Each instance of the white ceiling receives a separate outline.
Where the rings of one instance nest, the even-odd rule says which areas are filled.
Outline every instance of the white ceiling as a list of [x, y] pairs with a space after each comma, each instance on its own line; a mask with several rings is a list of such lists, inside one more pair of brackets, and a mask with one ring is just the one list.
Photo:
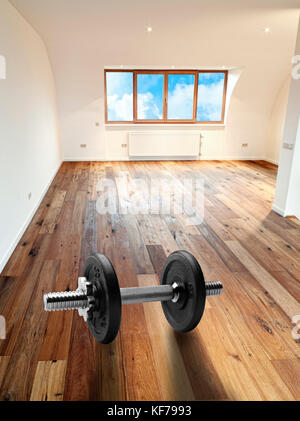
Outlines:
[[[98, 72], [99, 58], [104, 65], [120, 64], [198, 66], [245, 65], [270, 69], [276, 67], [277, 82], [283, 79], [288, 70], [295, 42], [300, 0], [135, 0], [9, 0], [13, 4], [41, 35], [47, 46], [57, 79], [58, 87], [65, 84], [64, 79], [70, 77], [70, 67], [76, 73], [76, 63], [81, 67], [85, 62], [91, 77], [92, 67]], [[145, 31], [147, 24], [154, 28], [150, 34]], [[266, 35], [263, 31], [265, 27], [271, 27], [271, 33]], [[89, 76], [83, 73], [79, 79]]]
[[[240, 109], [246, 102], [248, 107], [256, 112], [270, 113], [277, 93], [289, 74], [297, 33], [300, 5], [300, 0], [105, 0], [9, 0], [40, 34], [46, 45], [55, 75], [61, 118], [103, 97], [103, 67], [109, 65], [162, 66], [198, 67], [217, 66], [244, 66], [245, 70], [235, 90], [235, 100], [239, 102]], [[148, 25], [153, 26], [153, 31], [149, 33], [145, 30]], [[264, 33], [264, 27], [270, 27], [270, 33]]]

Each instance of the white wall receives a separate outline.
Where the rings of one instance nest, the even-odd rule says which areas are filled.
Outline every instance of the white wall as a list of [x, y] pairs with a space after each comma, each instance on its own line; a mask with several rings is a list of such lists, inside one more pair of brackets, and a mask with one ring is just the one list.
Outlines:
[[[297, 132], [294, 147], [293, 159], [291, 167], [290, 176], [289, 187], [287, 199], [286, 212], [287, 215], [295, 215], [300, 220], [300, 117], [299, 119]], [[299, 101], [300, 103], [300, 96]]]
[[[263, 159], [265, 155], [265, 145], [269, 127], [268, 122], [270, 111], [265, 102], [270, 101], [270, 107], [274, 99], [272, 94], [268, 92], [270, 96], [266, 99], [266, 94], [261, 94], [259, 98], [254, 98], [253, 92], [261, 90], [260, 85], [265, 83], [265, 74], [254, 75], [249, 69], [244, 69], [237, 77], [228, 96], [226, 114], [226, 123], [224, 128], [203, 126], [190, 127], [186, 126], [185, 130], [199, 130], [204, 134], [201, 159]], [[134, 125], [127, 126], [121, 125], [116, 128], [106, 126], [104, 120], [104, 89], [103, 70], [106, 62], [97, 63], [98, 74], [97, 81], [87, 77], [86, 87], [89, 91], [92, 83], [96, 86], [95, 95], [101, 94], [99, 98], [86, 105], [70, 111], [61, 109], [60, 116], [62, 135], [63, 158], [67, 160], [100, 160], [104, 159], [111, 160], [128, 159], [128, 148], [123, 148], [123, 144], [127, 143], [128, 132], [136, 130], [176, 130], [176, 126], [167, 125], [163, 127], [151, 125], [146, 127]], [[74, 92], [64, 86], [64, 97], [61, 104], [65, 102], [67, 95], [69, 99], [68, 107], [78, 102], [84, 102], [75, 97]], [[83, 149], [79, 147], [83, 142], [88, 146]], [[184, 127], [177, 126], [181, 132]], [[245, 143], [248, 147], [242, 147]], [[101, 57], [102, 61], [106, 57]]]
[[[55, 87], [46, 49], [40, 37], [7, 0], [0, 0], [0, 54], [6, 58], [6, 79], [0, 79], [0, 273], [3, 267], [32, 216], [51, 180], [55, 174], [61, 162], [61, 156], [58, 133]], [[27, 198], [31, 192], [31, 199]]]
[[266, 141], [266, 147], [265, 156], [267, 160], [274, 163], [279, 164], [279, 158], [284, 126], [286, 113], [288, 98], [289, 94], [290, 82], [291, 77], [289, 72], [288, 76], [280, 88], [276, 97], [271, 114], [269, 121], [269, 126], [268, 135]]
[[[296, 76], [291, 79], [289, 95], [281, 147], [276, 189], [273, 209], [284, 216], [289, 215], [294, 215], [300, 218], [300, 73], [298, 69]], [[295, 56], [300, 56], [300, 26], [299, 28], [295, 52]], [[293, 148], [289, 149], [284, 148], [284, 143], [292, 144]]]

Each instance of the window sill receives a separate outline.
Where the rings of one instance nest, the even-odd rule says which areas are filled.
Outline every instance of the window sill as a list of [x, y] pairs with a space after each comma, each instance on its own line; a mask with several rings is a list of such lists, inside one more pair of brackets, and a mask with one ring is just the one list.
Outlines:
[[218, 127], [225, 128], [225, 124], [223, 123], [203, 124], [199, 123], [199, 124], [192, 123], [194, 124], [186, 123], [178, 123], [174, 124], [170, 123], [164, 124], [155, 123], [155, 124], [151, 123], [147, 124], [148, 123], [142, 123], [138, 124], [134, 123], [125, 123], [121, 124], [117, 123], [109, 124], [110, 123], [106, 124], [105, 123], [105, 127], [119, 127], [117, 128], [124, 127], [131, 127], [129, 128], [136, 127], [152, 127], [150, 128], [159, 127], [166, 127], [164, 128], [170, 127], [174, 128], [175, 127], [194, 127], [192, 128]]

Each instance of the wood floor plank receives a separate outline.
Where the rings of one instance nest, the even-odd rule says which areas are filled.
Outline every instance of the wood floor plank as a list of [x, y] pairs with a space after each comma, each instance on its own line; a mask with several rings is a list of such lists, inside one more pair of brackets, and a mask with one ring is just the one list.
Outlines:
[[[99, 344], [96, 344], [83, 319], [78, 314], [78, 312], [74, 312], [73, 316], [69, 352], [73, 357], [68, 359], [66, 378], [66, 383], [64, 396], [65, 400], [97, 400], [97, 387], [98, 381], [96, 373], [94, 369], [97, 355], [99, 351]], [[78, 274], [82, 274], [85, 262], [89, 255], [97, 252], [97, 222], [95, 202], [91, 201], [86, 202], [86, 192], [82, 191], [77, 191], [76, 196], [73, 217], [71, 224], [75, 227], [75, 216], [79, 217], [80, 224], [76, 226], [76, 230], [81, 239], [81, 247], [78, 271]], [[83, 205], [79, 200], [84, 198]], [[83, 209], [85, 212], [83, 216]]]
[[243, 272], [245, 269], [241, 262], [219, 237], [215, 234], [214, 230], [207, 225], [208, 224], [202, 223], [198, 228], [200, 232], [210, 245], [213, 248], [224, 263], [230, 270], [232, 272]]
[[[204, 401], [219, 400], [228, 400], [229, 396], [224, 385], [224, 379], [220, 376], [218, 371], [213, 363], [210, 353], [206, 346], [206, 340], [204, 337], [200, 340], [199, 331], [201, 330], [201, 326], [187, 335], [175, 332], [174, 334], [179, 348], [182, 355], [186, 370], [192, 386], [194, 394], [196, 400]], [[210, 310], [211, 306], [206, 306], [206, 310]]]
[[43, 299], [43, 293], [46, 285], [52, 289], [55, 285], [60, 263], [59, 261], [54, 261], [46, 260], [43, 265], [34, 294], [32, 296], [22, 326], [22, 330], [20, 330], [13, 349], [13, 353], [10, 359], [0, 391], [1, 400], [29, 400], [34, 376], [34, 370], [37, 365], [39, 352], [45, 330], [47, 319], [47, 313], [43, 311], [42, 303]]
[[272, 361], [272, 363], [282, 379], [290, 390], [296, 400], [300, 400], [300, 360], [275, 360], [277, 361]]
[[83, 274], [83, 271], [86, 260], [89, 256], [97, 252], [98, 252], [97, 235], [97, 222], [96, 203], [93, 201], [87, 201], [86, 206], [85, 215], [83, 221], [81, 240], [81, 252], [79, 266], [79, 273]]
[[5, 340], [0, 341], [0, 355], [11, 355], [23, 326], [25, 315], [29, 307], [31, 298], [35, 293], [36, 287], [38, 283], [39, 276], [46, 259], [51, 239], [51, 235], [39, 235], [32, 250], [31, 257], [31, 264], [26, 266], [21, 276], [17, 278], [12, 291], [2, 311], [2, 314], [6, 320], [7, 335]]
[[112, 224], [111, 220], [110, 215], [106, 214], [104, 215], [98, 215], [97, 218], [97, 231], [98, 233], [97, 238], [98, 250], [99, 252], [104, 254], [111, 260], [112, 260], [113, 254], [113, 247], [112, 236], [113, 232], [112, 228]]
[[[73, 317], [73, 311], [67, 311], [65, 312], [57, 311], [49, 313], [46, 330], [40, 352], [39, 359], [40, 361], [55, 360], [65, 360], [68, 358], [72, 325]], [[54, 291], [60, 291], [73, 290], [77, 288], [77, 284], [79, 271], [79, 266], [81, 243], [81, 238], [77, 235], [68, 235], [65, 232], [64, 245], [60, 255], [61, 263]], [[49, 288], [44, 292], [50, 292]]]
[[151, 216], [139, 214], [140, 215], [136, 215], [137, 222], [139, 230], [143, 239], [143, 241], [146, 246], [151, 245], [158, 245], [160, 244], [160, 240], [153, 224]]
[[[241, 353], [239, 344], [234, 341], [232, 334], [228, 335], [228, 321], [221, 317], [219, 308], [207, 309], [205, 315], [198, 328], [199, 335], [201, 339], [193, 342], [200, 355], [201, 344], [206, 347], [206, 351], [209, 356], [213, 368], [222, 381], [222, 387], [228, 400], [262, 400], [263, 397], [257, 386], [256, 382], [252, 378], [241, 358]], [[190, 342], [189, 337], [186, 341]], [[207, 359], [204, 363], [207, 364]]]
[[[216, 307], [222, 306], [228, 318], [233, 321], [234, 319], [238, 323], [241, 330], [249, 332], [245, 339], [248, 346], [253, 345], [255, 341], [261, 345], [262, 349], [269, 359], [293, 358], [294, 354], [289, 348], [283, 338], [276, 325], [276, 320], [280, 319], [274, 319], [274, 313], [269, 310], [267, 301], [263, 303], [266, 305], [260, 305], [259, 299], [260, 297], [259, 293], [249, 301], [249, 291], [244, 286], [249, 280], [248, 275], [243, 273], [238, 276], [240, 283], [236, 282], [234, 277], [225, 277], [224, 282], [227, 286], [226, 290], [217, 304]], [[236, 306], [229, 307], [230, 301], [234, 298]], [[245, 335], [241, 334], [242, 338]]]
[[56, 259], [58, 254], [62, 254], [66, 246], [67, 239], [69, 238], [70, 227], [74, 206], [74, 201], [70, 202], [66, 201], [63, 207], [57, 220], [55, 229], [51, 237], [52, 238], [51, 243], [49, 250], [49, 256], [48, 254], [49, 259]]
[[[290, 220], [291, 222], [295, 224], [295, 225], [300, 225], [300, 219], [299, 219], [296, 217], [291, 217]], [[294, 227], [297, 228], [296, 226]]]
[[163, 267], [165, 263], [167, 257], [162, 246], [160, 245], [147, 245], [147, 249], [149, 253], [152, 264], [156, 273], [158, 277], [160, 277], [162, 273]]
[[4, 276], [0, 276], [0, 315], [1, 315], [9, 296], [12, 293], [14, 285], [15, 284], [17, 279], [16, 277]]
[[97, 399], [105, 401], [123, 401], [127, 400], [126, 374], [124, 366], [122, 348], [122, 340], [120, 334], [115, 341], [103, 347], [99, 347], [99, 351], [96, 358], [96, 364], [98, 384]]
[[[155, 400], [161, 400], [161, 393], [157, 376], [155, 369], [153, 352], [146, 323], [144, 311], [142, 305], [124, 305], [122, 309], [121, 338], [123, 359], [126, 369], [126, 384], [129, 400], [147, 400], [151, 397]], [[123, 226], [120, 218], [115, 217], [112, 224], [113, 230], [113, 261], [121, 286], [138, 286], [137, 277], [130, 254], [129, 243], [126, 231]], [[149, 379], [149, 381], [143, 381], [143, 379]], [[129, 330], [126, 327], [131, 326]]]
[[276, 280], [260, 265], [257, 262], [241, 245], [238, 241], [227, 241], [226, 243], [232, 251], [240, 260], [249, 271], [262, 285], [273, 297], [275, 300], [282, 308], [291, 319], [295, 315], [300, 313], [300, 305]]
[[96, 347], [101, 345], [95, 343], [95, 341], [81, 316], [79, 316], [77, 312], [74, 311], [69, 352], [69, 356], [67, 365], [64, 395], [64, 400], [69, 401], [80, 401], [97, 400], [98, 380], [95, 368], [96, 354]]
[[75, 198], [74, 210], [73, 212], [70, 229], [70, 234], [75, 234], [80, 235], [82, 231], [82, 229], [84, 222], [86, 203], [87, 192], [81, 191], [77, 191]]
[[0, 388], [1, 388], [6, 372], [6, 370], [8, 366], [10, 357], [8, 356], [3, 356], [5, 357], [0, 357]]
[[40, 234], [53, 233], [54, 230], [56, 226], [57, 220], [61, 211], [66, 194], [66, 191], [57, 190], [55, 194], [46, 216], [44, 220], [40, 230]]
[[62, 401], [63, 397], [65, 377], [66, 367], [66, 361], [62, 360], [55, 360], [53, 361], [43, 361], [38, 363], [34, 379], [34, 381], [30, 398], [30, 401]]
[[40, 361], [54, 360], [58, 358], [68, 358], [69, 352], [71, 332], [72, 327], [73, 315], [71, 311], [62, 312], [60, 311], [50, 313], [48, 318], [42, 345], [40, 351], [38, 359]]
[[[293, 397], [286, 385], [280, 378], [274, 369], [269, 358], [262, 350], [262, 348], [255, 340], [250, 341], [241, 325], [236, 326], [230, 320], [222, 307], [216, 307], [207, 312], [211, 323], [215, 326], [219, 335], [221, 335], [223, 345], [227, 353], [228, 364], [233, 366], [233, 370], [245, 371], [243, 377], [249, 375], [249, 380], [241, 382], [238, 381], [236, 385], [234, 399], [241, 400], [244, 394], [246, 400], [252, 400], [251, 394], [259, 396], [258, 400], [292, 400]], [[235, 381], [233, 376], [228, 385]], [[211, 353], [211, 345], [207, 344]], [[248, 384], [249, 390], [244, 389]], [[235, 373], [237, 377], [241, 373]], [[230, 343], [226, 341], [230, 338]]]
[[233, 295], [239, 292], [242, 287], [251, 300], [247, 302], [246, 307], [243, 307], [244, 298], [236, 303], [246, 321], [253, 324], [253, 330], [258, 341], [259, 340], [270, 359], [295, 358], [300, 358], [300, 347], [292, 337], [291, 332], [293, 325], [291, 320], [282, 309], [274, 300], [272, 297], [250, 273], [235, 273], [234, 277], [238, 280], [239, 284], [235, 285], [235, 291], [231, 291]]
[[137, 274], [153, 274], [153, 269], [147, 249], [143, 241], [143, 239], [138, 227], [138, 225], [135, 216], [131, 215], [124, 215], [122, 218], [126, 227], [128, 238], [130, 248], [133, 256], [133, 260], [135, 268]]
[[153, 224], [157, 233], [160, 243], [164, 250], [166, 255], [168, 256], [170, 254], [174, 251], [178, 250], [179, 247], [176, 241], [172, 235], [164, 219], [161, 218], [157, 216], [153, 216], [152, 218]]
[[[195, 396], [189, 379], [183, 359], [176, 341], [176, 337], [174, 332], [165, 320], [161, 316], [162, 309], [161, 304], [157, 303], [145, 303], [144, 308], [147, 324], [151, 340], [152, 347], [156, 365], [157, 375], [162, 395], [162, 400], [177, 400], [181, 401], [190, 400], [194, 400]], [[156, 285], [158, 280], [156, 275], [138, 275], [138, 281], [140, 286]]]
[[278, 240], [278, 236], [276, 236], [252, 218], [247, 217], [236, 219], [232, 219], [226, 223], [226, 225], [234, 235], [234, 239], [238, 239], [243, 246], [264, 266], [267, 271], [281, 271], [284, 269], [297, 278], [297, 274], [300, 279], [299, 252], [284, 241]]
[[275, 272], [270, 271], [270, 274], [294, 297], [299, 303], [300, 301], [300, 282], [293, 277], [289, 272], [285, 271]]

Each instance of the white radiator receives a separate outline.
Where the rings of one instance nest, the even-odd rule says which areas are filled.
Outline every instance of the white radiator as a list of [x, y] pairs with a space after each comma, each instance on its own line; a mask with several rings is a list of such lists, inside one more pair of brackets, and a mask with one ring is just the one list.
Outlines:
[[162, 132], [154, 131], [152, 132], [128, 132], [129, 137], [128, 141], [129, 145], [129, 157], [137, 159], [149, 159], [153, 158], [170, 159], [194, 159], [199, 155], [200, 141], [200, 132], [182, 132], [174, 131]]

